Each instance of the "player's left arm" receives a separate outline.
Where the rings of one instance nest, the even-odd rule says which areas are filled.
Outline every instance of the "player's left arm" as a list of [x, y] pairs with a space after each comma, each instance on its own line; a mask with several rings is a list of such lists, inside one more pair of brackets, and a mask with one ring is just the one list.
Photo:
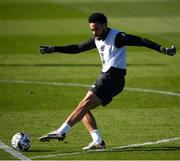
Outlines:
[[115, 42], [116, 47], [129, 46], [141, 46], [149, 48], [157, 51], [163, 54], [165, 54], [171, 56], [175, 55], [176, 51], [176, 48], [173, 46], [169, 48], [165, 47], [164, 47], [161, 45], [155, 42], [148, 39], [133, 35], [127, 34], [123, 32], [120, 32], [116, 35]]

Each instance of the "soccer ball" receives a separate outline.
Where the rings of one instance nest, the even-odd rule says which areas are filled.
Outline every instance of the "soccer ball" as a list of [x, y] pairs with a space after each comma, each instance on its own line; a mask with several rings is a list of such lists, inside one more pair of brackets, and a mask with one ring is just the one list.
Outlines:
[[30, 148], [31, 144], [31, 140], [28, 134], [24, 133], [16, 133], [12, 138], [11, 142], [13, 147], [17, 150], [20, 151], [26, 151]]

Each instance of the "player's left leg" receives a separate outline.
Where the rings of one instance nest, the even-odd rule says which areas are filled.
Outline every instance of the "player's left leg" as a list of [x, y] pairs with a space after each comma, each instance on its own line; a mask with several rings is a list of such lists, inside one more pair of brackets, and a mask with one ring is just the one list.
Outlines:
[[92, 138], [92, 142], [87, 146], [83, 148], [83, 150], [96, 149], [104, 149], [105, 147], [105, 142], [103, 141], [101, 136], [97, 127], [96, 121], [92, 113], [89, 110], [89, 113], [88, 111], [84, 117], [83, 117], [82, 121], [85, 127], [88, 131], [90, 134]]
[[82, 122], [86, 129], [87, 129], [89, 133], [95, 130], [96, 128], [97, 130], [97, 124], [95, 119], [93, 115], [89, 110], [84, 117], [83, 116]]

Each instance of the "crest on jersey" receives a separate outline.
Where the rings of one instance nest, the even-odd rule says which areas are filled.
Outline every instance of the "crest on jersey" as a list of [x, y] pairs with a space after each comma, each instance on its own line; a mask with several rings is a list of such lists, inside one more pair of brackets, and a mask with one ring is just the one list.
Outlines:
[[104, 51], [105, 49], [105, 45], [102, 45], [100, 48], [101, 51]]

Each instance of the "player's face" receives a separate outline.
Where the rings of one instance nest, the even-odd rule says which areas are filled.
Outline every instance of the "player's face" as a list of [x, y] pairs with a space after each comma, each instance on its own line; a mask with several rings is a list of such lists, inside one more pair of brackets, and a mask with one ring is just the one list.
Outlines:
[[105, 24], [95, 23], [90, 23], [89, 25], [91, 30], [93, 34], [97, 40], [101, 40], [102, 38], [102, 37], [107, 30], [106, 24], [104, 23]]

